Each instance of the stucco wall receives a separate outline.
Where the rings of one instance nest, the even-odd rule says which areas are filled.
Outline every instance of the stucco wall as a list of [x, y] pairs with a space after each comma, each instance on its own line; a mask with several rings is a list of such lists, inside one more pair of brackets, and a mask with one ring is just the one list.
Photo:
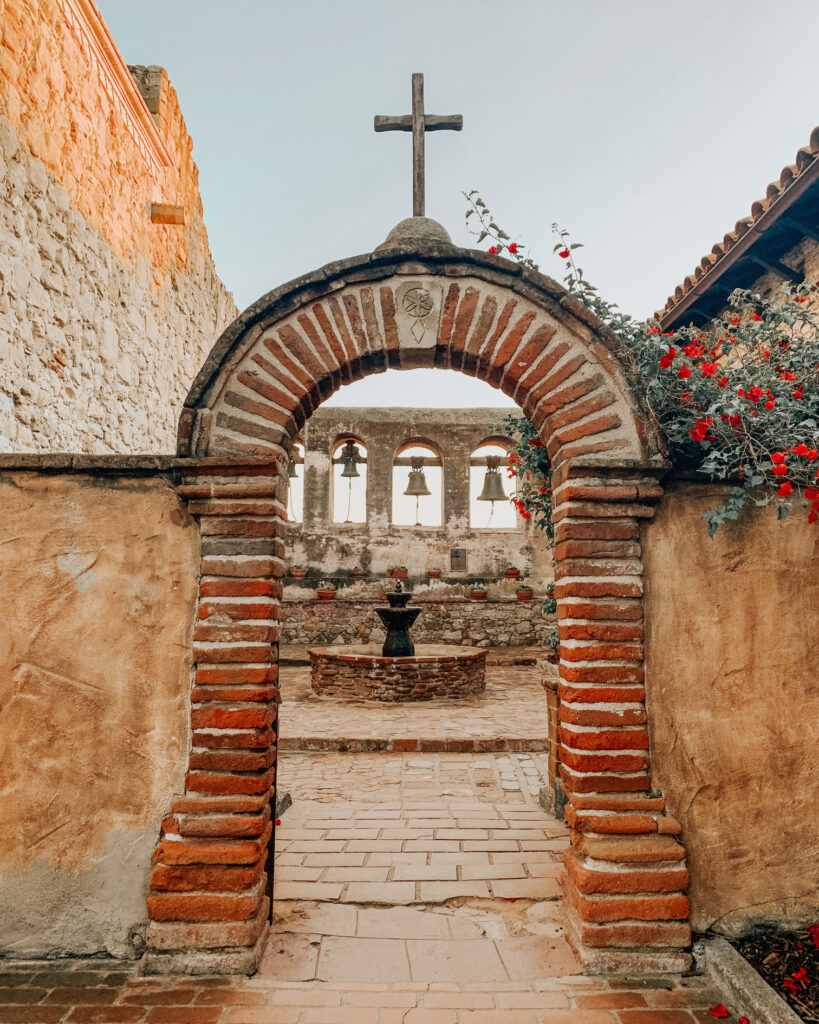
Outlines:
[[145, 902], [152, 850], [172, 794], [183, 791], [188, 745], [188, 698], [190, 687], [190, 642], [198, 572], [198, 531], [163, 478], [123, 478], [0, 472], [0, 579], [3, 585], [4, 613], [0, 620], [0, 955], [31, 956], [106, 952], [120, 957], [138, 954], [147, 914]]
[[[66, 450], [92, 452], [174, 451], [176, 423], [186, 392], [217, 336], [236, 313], [233, 299], [216, 274], [209, 249], [190, 137], [166, 72], [157, 67], [134, 69], [135, 80], [113, 47], [100, 18], [86, 0], [4, 0], [0, 14], [0, 365], [0, 452]], [[155, 224], [149, 216], [148, 203], [172, 204], [184, 209], [184, 225]], [[153, 149], [137, 128], [140, 115], [158, 140]], [[102, 59], [97, 47], [110, 46]]]
[[654, 782], [665, 794], [670, 812], [681, 821], [691, 872], [692, 926], [698, 930], [710, 927], [733, 935], [758, 923], [814, 920], [819, 906], [819, 791], [815, 756], [819, 745], [819, 675], [816, 670], [816, 643], [819, 633], [819, 529], [807, 524], [804, 509], [779, 524], [773, 509], [755, 509], [709, 539], [701, 515], [716, 504], [725, 490], [711, 485], [671, 483], [654, 520], [644, 530], [648, 706]]

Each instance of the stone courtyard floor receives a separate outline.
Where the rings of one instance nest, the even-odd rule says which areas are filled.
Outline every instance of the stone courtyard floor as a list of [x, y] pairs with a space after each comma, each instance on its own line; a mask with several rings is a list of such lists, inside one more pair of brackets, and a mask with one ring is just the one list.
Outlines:
[[277, 831], [275, 923], [259, 971], [253, 978], [137, 977], [136, 968], [109, 960], [0, 965], [0, 1024], [369, 1024], [704, 1024], [713, 1020], [708, 1009], [721, 1000], [703, 978], [608, 979], [584, 976], [563, 935], [558, 878], [567, 829], [538, 806], [536, 793], [543, 783], [544, 759], [540, 754], [322, 754], [293, 752], [281, 756], [279, 783], [294, 798]]
[[469, 700], [437, 700], [408, 704], [318, 698], [310, 688], [310, 672], [306, 648], [283, 648], [280, 678], [283, 701], [280, 711], [280, 748], [284, 750], [318, 751], [339, 750], [354, 752], [373, 750], [392, 750], [430, 752], [544, 751], [546, 747], [546, 705], [537, 661], [545, 652], [536, 648], [489, 649], [488, 653], [486, 691], [481, 697]]
[[690, 1024], [712, 1020], [708, 1009], [720, 1000], [701, 977], [637, 980], [585, 977], [564, 935], [559, 880], [569, 830], [538, 805], [539, 790], [546, 784], [546, 714], [536, 650], [490, 651], [485, 699], [397, 705], [318, 699], [311, 693], [304, 651], [292, 651], [283, 667], [278, 790], [293, 797], [276, 834], [274, 922], [258, 973], [252, 978], [138, 977], [136, 965], [109, 960], [0, 965], [0, 1024], [367, 1024]]

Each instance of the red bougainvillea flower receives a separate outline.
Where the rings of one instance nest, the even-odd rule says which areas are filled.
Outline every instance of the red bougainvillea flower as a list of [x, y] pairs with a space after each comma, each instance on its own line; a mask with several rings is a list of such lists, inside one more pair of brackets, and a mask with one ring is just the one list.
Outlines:
[[756, 321], [762, 321], [763, 317], [759, 314], [754, 312], [753, 316], [753, 320]]
[[718, 384], [721, 388], [725, 388], [727, 385], [728, 381], [727, 377], [724, 376], [719, 379]]
[[517, 243], [512, 242], [507, 246], [508, 252], [514, 255], [518, 253], [518, 247]]
[[789, 977], [784, 979], [783, 983], [783, 987], [789, 991], [790, 993], [795, 995], [799, 993], [800, 990], [795, 982]]
[[707, 377], [705, 376], [714, 377], [718, 364], [715, 362], [703, 362], [701, 368], [702, 377]]
[[760, 387], [756, 386], [752, 386], [748, 391], [747, 396], [756, 404], [760, 398], [764, 397], [765, 391]]
[[717, 1004], [711, 1008], [710, 1012], [713, 1017], [719, 1019], [726, 1019], [730, 1015], [728, 1010], [723, 1004]]
[[660, 333], [659, 331], [659, 327], [655, 326], [650, 326], [652, 327], [649, 327], [646, 333], [649, 334], [655, 334]]
[[817, 448], [812, 448], [807, 452], [806, 457], [811, 462], [816, 460], [819, 455]]
[[796, 374], [789, 371], [786, 371], [780, 374], [779, 379], [784, 380], [793, 381], [797, 379]]
[[806, 970], [804, 966], [797, 971], [792, 973], [792, 977], [801, 983], [803, 987], [807, 987], [809, 982], [809, 978]]
[[819, 948], [819, 923], [815, 923], [807, 928], [807, 933], [812, 939], [816, 947]]
[[749, 1018], [745, 1016], [740, 1016], [738, 1019], [738, 1024], [750, 1024]]
[[678, 374], [678, 379], [686, 379], [691, 377], [691, 370], [685, 365], [680, 367]]
[[689, 343], [683, 347], [684, 354], [689, 358], [698, 358], [704, 355], [705, 350], [702, 344]]
[[786, 459], [786, 453], [783, 451], [775, 451], [770, 455], [771, 460], [774, 465], [779, 465], [785, 463]]
[[[819, 513], [815, 508], [808, 514], [808, 523], [812, 524], [819, 519]], [[814, 937], [814, 941], [816, 944], [819, 948], [819, 942]]]
[[276, 819], [275, 821], [275, 825], [277, 826], [281, 825], [281, 819]]
[[493, 254], [497, 253], [497, 246], [492, 245], [494, 246], [489, 247], [488, 252], [488, 253]]
[[687, 403], [690, 399], [690, 392], [686, 391], [686, 392], [681, 393], [680, 398], [680, 403]]
[[565, 259], [569, 257], [570, 255], [570, 251], [568, 248], [564, 248], [564, 249], [560, 251], [558, 255], [562, 258]]
[[738, 315], [734, 315], [730, 320], [731, 324], [736, 325], [738, 324], [740, 319]]
[[807, 485], [804, 492], [806, 500], [813, 501], [819, 501], [819, 488], [813, 488]]
[[803, 391], [802, 387], [800, 387], [794, 391], [793, 396], [794, 399], [803, 399]]
[[713, 440], [708, 435], [708, 431], [712, 424], [712, 417], [706, 417], [702, 419], [697, 418], [695, 427], [690, 427], [690, 434], [693, 441]]
[[789, 450], [799, 456], [804, 457], [808, 455], [809, 449], [805, 443], [800, 443]]
[[741, 415], [737, 413], [738, 414], [731, 415], [729, 418], [730, 425], [737, 426], [741, 424]]
[[786, 465], [782, 464], [780, 465], [775, 465], [772, 471], [774, 475], [779, 476], [783, 476], [787, 475], [788, 469]]
[[793, 491], [792, 484], [788, 481], [783, 482], [777, 490], [777, 495], [781, 497], [787, 497], [791, 495]]
[[538, 438], [530, 439], [528, 443], [530, 447], [542, 448], [543, 446], [542, 441]]
[[774, 409], [775, 405], [775, 399], [770, 399], [765, 402], [765, 409], [770, 410]]

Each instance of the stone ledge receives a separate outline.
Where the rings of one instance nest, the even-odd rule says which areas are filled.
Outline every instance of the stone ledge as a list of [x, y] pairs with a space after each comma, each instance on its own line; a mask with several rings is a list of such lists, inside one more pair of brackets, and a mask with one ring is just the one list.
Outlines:
[[801, 1024], [801, 1019], [726, 939], [714, 938], [706, 941], [705, 968], [715, 987], [724, 993], [725, 999], [731, 1006], [732, 1014], [750, 1014], [755, 1024]]

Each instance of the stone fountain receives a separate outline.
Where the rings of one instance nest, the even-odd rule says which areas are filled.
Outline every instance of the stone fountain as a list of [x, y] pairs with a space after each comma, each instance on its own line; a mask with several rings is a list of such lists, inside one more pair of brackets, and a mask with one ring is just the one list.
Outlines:
[[388, 604], [374, 608], [387, 632], [383, 645], [338, 645], [310, 649], [311, 684], [314, 691], [322, 696], [394, 702], [420, 701], [443, 697], [453, 699], [473, 697], [482, 693], [485, 687], [486, 649], [442, 644], [413, 644], [408, 631], [421, 613], [421, 607], [409, 605], [413, 593], [404, 589], [399, 579], [394, 590], [386, 595]]
[[388, 606], [378, 606], [375, 610], [387, 630], [387, 634], [382, 649], [382, 656], [387, 657], [409, 657], [415, 655], [415, 647], [409, 636], [409, 630], [423, 610], [419, 606], [407, 607], [412, 595], [410, 591], [405, 591], [399, 579], [393, 592], [386, 594]]

